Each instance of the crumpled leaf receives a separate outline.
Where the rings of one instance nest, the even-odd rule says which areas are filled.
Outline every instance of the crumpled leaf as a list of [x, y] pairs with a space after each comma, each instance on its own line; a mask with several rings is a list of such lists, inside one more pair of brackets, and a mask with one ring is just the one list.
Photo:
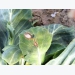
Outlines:
[[50, 33], [49, 32], [47, 29], [37, 26], [38, 27], [33, 27], [25, 31], [23, 31], [19, 36], [19, 40], [20, 38], [19, 42], [19, 46], [21, 50], [23, 55], [27, 55], [25, 57], [25, 59], [29, 64], [41, 64], [42, 60], [43, 62], [44, 56], [45, 54], [49, 47], [50, 47], [52, 39], [52, 34]]

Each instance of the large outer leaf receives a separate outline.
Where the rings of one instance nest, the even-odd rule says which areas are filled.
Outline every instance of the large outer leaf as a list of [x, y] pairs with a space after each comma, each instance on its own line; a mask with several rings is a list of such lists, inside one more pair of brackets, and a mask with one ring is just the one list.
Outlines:
[[[0, 20], [2, 23], [8, 23], [13, 25], [14, 27], [15, 29], [17, 25], [18, 25], [21, 20], [28, 20], [32, 18], [32, 14], [30, 9], [0, 9]], [[7, 24], [5, 24], [5, 25], [6, 25]]]
[[75, 36], [74, 33], [75, 35], [75, 31], [74, 27], [68, 27], [58, 24], [50, 24], [52, 25], [44, 26], [44, 27], [49, 30], [49, 33], [50, 31], [53, 35], [52, 43], [48, 51], [47, 50], [47, 55], [55, 54], [57, 52], [61, 50], [66, 48], [67, 46], [72, 40]]
[[18, 39], [18, 34], [19, 34], [24, 30], [28, 29], [28, 28], [32, 27], [32, 25], [30, 21], [29, 21], [32, 17], [32, 15], [31, 10], [27, 9], [15, 9], [17, 10], [14, 9], [11, 11], [12, 13], [11, 23], [15, 29], [14, 33], [15, 32], [14, 40], [14, 44], [18, 44], [19, 38]]
[[45, 28], [46, 28], [53, 34], [53, 38], [52, 42], [53, 46], [55, 44], [63, 45], [61, 46], [66, 47], [72, 40], [75, 36], [75, 28], [73, 27], [68, 27], [58, 24], [52, 24], [48, 26], [45, 26]]
[[21, 20], [17, 27], [16, 27], [14, 39], [14, 44], [18, 44], [19, 40], [18, 36], [22, 31], [30, 28], [31, 26], [32, 28], [31, 24], [32, 23], [27, 20]]
[[[17, 46], [9, 46], [5, 48], [3, 54], [2, 55], [2, 59], [6, 61], [7, 63], [11, 65], [15, 64], [19, 61], [22, 56], [22, 54], [20, 50]], [[5, 49], [6, 49], [6, 50], [5, 51]]]
[[[13, 25], [14, 29], [15, 28], [20, 24], [18, 23], [23, 20], [28, 20], [32, 18], [32, 14], [30, 9], [0, 9], [0, 20], [3, 24], [8, 25], [7, 24], [7, 23]], [[23, 24], [24, 24], [24, 23], [23, 22]], [[5, 24], [5, 23], [6, 23], [6, 24]]]
[[[62, 64], [66, 58], [65, 64], [69, 64], [72, 63], [72, 62], [75, 58], [75, 52], [74, 54], [75, 50], [75, 39], [73, 39], [63, 52], [56, 58], [49, 61], [46, 65], [62, 65]], [[69, 55], [69, 56], [68, 57], [68, 55]]]
[[[7, 25], [9, 33], [9, 38], [10, 38], [9, 42], [13, 40], [15, 42], [12, 43], [17, 44], [18, 42], [18, 36], [17, 38], [18, 35], [22, 30], [30, 28], [32, 25], [30, 24], [32, 23], [28, 21], [32, 18], [32, 15], [31, 10], [27, 9], [0, 9], [0, 22], [3, 27], [5, 25], [6, 26]], [[17, 40], [14, 40], [15, 38], [15, 36]], [[11, 38], [13, 38], [14, 36], [14, 39]], [[7, 27], [5, 27], [5, 28], [6, 28]], [[15, 32], [15, 33], [14, 34], [14, 32]]]
[[27, 9], [15, 9], [17, 10], [14, 9], [10, 11], [12, 14], [11, 18], [12, 16], [11, 21], [13, 26], [14, 24], [14, 28], [16, 28], [16, 27], [19, 23], [21, 20], [28, 20], [32, 18], [32, 15], [31, 10]]
[[[27, 30], [22, 32], [19, 37], [20, 40], [19, 45], [21, 50], [24, 56], [25, 55], [26, 55], [25, 60], [28, 60], [26, 61], [30, 64], [41, 64], [42, 61], [46, 52], [51, 44], [52, 38], [52, 34], [48, 32], [45, 28], [40, 27], [36, 26], [38, 27], [33, 27]], [[31, 33], [30, 34], [34, 36], [30, 39], [27, 39], [24, 35], [27, 33]]]
[[[30, 21], [29, 21], [32, 17], [32, 15], [31, 10], [27, 9], [0, 9], [0, 50], [2, 53], [2, 49], [6, 46], [9, 45], [13, 45], [13, 44], [17, 45], [19, 41], [18, 35], [22, 32], [20, 31], [22, 31], [31, 27], [32, 27], [32, 25]], [[6, 56], [6, 57], [3, 58], [9, 63], [10, 64], [12, 64], [18, 61], [19, 60], [15, 60], [17, 59], [10, 61], [12, 62], [8, 62], [9, 60], [7, 57], [8, 56], [7, 55], [10, 51], [11, 50], [13, 51], [11, 51], [12, 53], [13, 55], [14, 50], [11, 49], [9, 50], [9, 48], [5, 49], [7, 50], [7, 54], [6, 53], [6, 51], [4, 51], [3, 55]], [[11, 57], [10, 54], [9, 56]]]

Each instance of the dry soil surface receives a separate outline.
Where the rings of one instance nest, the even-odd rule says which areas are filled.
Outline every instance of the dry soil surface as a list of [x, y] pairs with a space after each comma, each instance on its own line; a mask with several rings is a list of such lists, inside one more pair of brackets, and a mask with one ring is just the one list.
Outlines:
[[55, 24], [60, 24], [64, 25], [69, 26], [75, 25], [75, 21], [74, 20], [69, 18], [68, 15], [68, 11], [69, 13], [70, 9], [32, 9], [32, 12], [33, 16], [32, 21], [38, 21], [34, 24], [37, 25], [47, 25], [57, 23]]

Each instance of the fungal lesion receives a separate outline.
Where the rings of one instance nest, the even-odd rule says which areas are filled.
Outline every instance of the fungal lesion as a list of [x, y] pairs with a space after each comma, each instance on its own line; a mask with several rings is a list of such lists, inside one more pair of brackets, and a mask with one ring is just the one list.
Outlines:
[[25, 38], [26, 38], [30, 40], [33, 40], [33, 43], [35, 47], [38, 47], [38, 43], [35, 38], [34, 36], [35, 35], [28, 32], [27, 32], [24, 34]]
[[33, 39], [34, 38], [34, 34], [32, 34], [28, 32], [27, 32], [24, 34], [25, 38], [29, 39]]
[[34, 40], [34, 46], [37, 47], [38, 47], [38, 43], [34, 38], [33, 42]]

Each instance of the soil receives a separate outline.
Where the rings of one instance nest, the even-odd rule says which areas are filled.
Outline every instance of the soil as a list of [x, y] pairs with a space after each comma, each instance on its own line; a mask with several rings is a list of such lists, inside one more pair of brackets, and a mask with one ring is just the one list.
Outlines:
[[75, 21], [72, 19], [68, 17], [68, 12], [71, 10], [69, 9], [32, 9], [33, 18], [32, 19], [33, 23], [35, 21], [37, 22], [33, 25], [43, 25], [56, 24], [60, 24], [64, 25], [69, 26], [75, 25]]

